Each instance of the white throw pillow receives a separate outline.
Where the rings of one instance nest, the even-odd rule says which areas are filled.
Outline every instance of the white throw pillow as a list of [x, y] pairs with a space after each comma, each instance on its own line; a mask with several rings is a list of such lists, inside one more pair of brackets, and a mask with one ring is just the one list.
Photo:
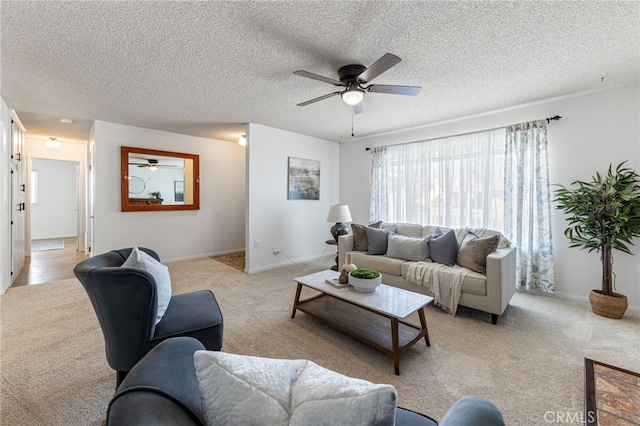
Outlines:
[[322, 367], [308, 360], [285, 360], [246, 356], [202, 350], [194, 353], [194, 359], [206, 425], [290, 425], [294, 426], [339, 425], [394, 425], [397, 394], [393, 386], [377, 384], [345, 376]]
[[171, 298], [172, 292], [171, 282], [168, 267], [158, 261], [148, 254], [134, 246], [130, 255], [121, 266], [125, 267], [142, 269], [150, 273], [154, 278], [156, 282], [157, 299], [157, 309], [156, 324], [160, 322], [169, 304]]

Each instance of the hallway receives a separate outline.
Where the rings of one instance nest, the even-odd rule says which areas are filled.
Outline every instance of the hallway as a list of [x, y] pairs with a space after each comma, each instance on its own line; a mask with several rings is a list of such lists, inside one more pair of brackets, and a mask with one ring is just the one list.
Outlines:
[[71, 278], [74, 278], [73, 269], [78, 262], [87, 258], [84, 252], [76, 251], [76, 244], [77, 238], [67, 238], [63, 249], [32, 252], [30, 256], [26, 256], [23, 268], [14, 282], [11, 287], [38, 284]]

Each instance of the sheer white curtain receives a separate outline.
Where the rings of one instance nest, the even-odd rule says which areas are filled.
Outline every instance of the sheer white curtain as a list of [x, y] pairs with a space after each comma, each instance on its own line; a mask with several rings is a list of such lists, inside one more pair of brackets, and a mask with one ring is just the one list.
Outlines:
[[372, 177], [371, 220], [437, 225], [451, 228], [466, 227], [484, 227], [499, 230], [503, 230], [505, 128], [428, 141], [388, 146], [374, 149], [372, 156]]
[[370, 219], [371, 222], [375, 222], [381, 218], [386, 219], [388, 216], [387, 193], [387, 168], [386, 157], [387, 147], [385, 146], [373, 148], [371, 159], [371, 184]]
[[550, 199], [548, 171], [546, 124], [543, 120], [493, 130], [433, 140], [374, 148], [372, 155], [370, 220], [375, 221], [399, 222], [434, 225], [452, 228], [473, 227], [494, 229], [502, 232], [517, 249], [517, 288], [553, 292], [554, 280], [551, 254]]
[[535, 121], [508, 126], [506, 130], [506, 150], [505, 221], [505, 233], [518, 249], [517, 254], [516, 285], [518, 289], [535, 290], [546, 292], [554, 292], [554, 272], [553, 268], [550, 217], [550, 195], [548, 173], [547, 127], [546, 121]]

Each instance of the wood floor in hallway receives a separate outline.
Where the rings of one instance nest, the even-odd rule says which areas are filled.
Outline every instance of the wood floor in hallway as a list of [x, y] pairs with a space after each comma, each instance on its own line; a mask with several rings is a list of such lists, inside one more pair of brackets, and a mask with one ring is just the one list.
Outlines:
[[13, 283], [12, 287], [27, 285], [38, 284], [65, 279], [74, 278], [73, 269], [78, 262], [87, 258], [84, 252], [76, 250], [76, 238], [67, 238], [63, 249], [32, 252], [25, 259], [24, 265], [19, 274]]

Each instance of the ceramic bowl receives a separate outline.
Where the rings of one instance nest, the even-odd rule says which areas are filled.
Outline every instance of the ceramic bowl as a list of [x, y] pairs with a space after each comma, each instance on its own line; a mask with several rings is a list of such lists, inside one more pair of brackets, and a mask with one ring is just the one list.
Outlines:
[[353, 286], [354, 290], [365, 293], [369, 293], [374, 292], [377, 287], [382, 283], [382, 274], [378, 278], [370, 279], [365, 279], [353, 277], [350, 273], [348, 276], [348, 281], [351, 286]]

